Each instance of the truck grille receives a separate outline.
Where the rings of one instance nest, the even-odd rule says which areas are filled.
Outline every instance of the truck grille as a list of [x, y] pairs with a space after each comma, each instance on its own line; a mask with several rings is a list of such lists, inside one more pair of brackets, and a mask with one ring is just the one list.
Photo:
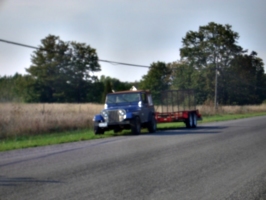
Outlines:
[[119, 118], [118, 110], [110, 110], [109, 112], [108, 110], [109, 123], [119, 122], [120, 121]]

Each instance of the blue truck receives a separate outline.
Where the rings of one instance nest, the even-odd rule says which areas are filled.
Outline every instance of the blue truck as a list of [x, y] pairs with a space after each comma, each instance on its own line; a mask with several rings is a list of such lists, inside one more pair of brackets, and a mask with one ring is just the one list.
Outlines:
[[141, 128], [147, 128], [150, 133], [156, 132], [156, 126], [155, 111], [151, 95], [149, 91], [143, 90], [131, 90], [125, 91], [111, 93], [107, 94], [105, 104], [103, 109], [100, 114], [94, 116], [94, 134], [104, 134], [104, 132], [108, 130], [113, 130], [116, 134], [124, 129], [131, 129], [132, 134], [136, 134], [137, 135], [141, 133]]

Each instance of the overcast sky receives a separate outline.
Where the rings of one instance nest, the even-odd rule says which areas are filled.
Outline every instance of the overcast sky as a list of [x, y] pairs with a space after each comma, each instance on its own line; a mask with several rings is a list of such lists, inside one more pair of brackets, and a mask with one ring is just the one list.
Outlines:
[[[50, 34], [58, 36], [64, 41], [74, 41], [87, 44], [96, 49], [99, 59], [150, 66], [152, 62], [162, 61], [167, 63], [179, 60], [179, 50], [182, 46], [181, 40], [189, 30], [198, 31], [199, 27], [206, 25], [210, 22], [232, 25], [232, 30], [239, 33], [238, 45], [250, 51], [256, 51], [265, 63], [266, 57], [266, 0], [260, 0], [0, 0], [0, 39], [8, 40], [33, 46], [39, 46], [42, 40]], [[0, 42], [0, 76], [13, 75], [17, 72], [22, 74], [26, 73], [25, 68], [30, 67], [33, 49], [22, 47]], [[148, 72], [147, 68], [130, 67], [121, 65], [116, 65], [100, 62], [102, 69], [101, 73], [94, 74], [109, 76], [125, 81], [132, 81], [139, 80]]]

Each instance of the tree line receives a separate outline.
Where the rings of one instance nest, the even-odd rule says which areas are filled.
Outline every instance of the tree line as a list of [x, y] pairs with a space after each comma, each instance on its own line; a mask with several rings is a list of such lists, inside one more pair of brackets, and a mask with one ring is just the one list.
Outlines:
[[25, 102], [76, 102], [78, 103], [85, 102], [103, 103], [107, 92], [127, 90], [133, 85], [140, 89], [149, 89], [152, 93], [155, 104], [160, 102], [160, 91], [171, 89], [194, 89], [196, 93], [196, 99], [198, 104], [202, 104], [207, 101], [214, 101], [215, 94], [218, 103], [223, 105], [232, 104], [242, 105], [247, 104], [261, 104], [266, 98], [266, 76], [264, 72], [264, 64], [255, 51], [248, 52], [236, 43], [239, 38], [239, 34], [233, 31], [231, 26], [227, 24], [223, 25], [211, 22], [204, 26], [200, 26], [198, 31], [188, 31], [182, 41], [182, 47], [180, 50], [180, 60], [169, 63], [158, 61], [151, 64], [148, 73], [141, 78], [141, 80], [133, 83], [127, 82], [121, 82], [120, 80], [106, 76], [96, 77], [93, 73], [101, 70], [96, 50], [85, 43], [69, 42], [62, 41], [58, 36], [50, 35], [43, 39], [38, 49], [33, 52], [31, 59], [32, 64], [26, 69], [27, 75], [16, 74], [13, 76], [6, 76], [0, 77], [0, 102], [7, 102], [14, 101]]

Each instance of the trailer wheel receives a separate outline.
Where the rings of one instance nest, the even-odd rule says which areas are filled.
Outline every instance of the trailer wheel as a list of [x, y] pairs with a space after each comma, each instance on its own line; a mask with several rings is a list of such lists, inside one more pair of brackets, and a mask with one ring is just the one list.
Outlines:
[[197, 117], [196, 113], [193, 113], [193, 126], [191, 127], [196, 128], [197, 126]]
[[94, 134], [96, 135], [100, 134], [104, 134], [104, 130], [98, 126], [98, 122], [94, 122]]
[[149, 133], [153, 133], [156, 132], [157, 127], [156, 120], [154, 115], [153, 114], [150, 118], [150, 121], [148, 123], [148, 129]]
[[185, 123], [186, 124], [186, 128], [192, 128], [193, 126], [193, 118], [192, 114], [189, 114], [189, 116]]
[[139, 135], [141, 132], [141, 126], [139, 117], [134, 117], [136, 118], [132, 119], [130, 123], [131, 129], [132, 134], [137, 135]]

